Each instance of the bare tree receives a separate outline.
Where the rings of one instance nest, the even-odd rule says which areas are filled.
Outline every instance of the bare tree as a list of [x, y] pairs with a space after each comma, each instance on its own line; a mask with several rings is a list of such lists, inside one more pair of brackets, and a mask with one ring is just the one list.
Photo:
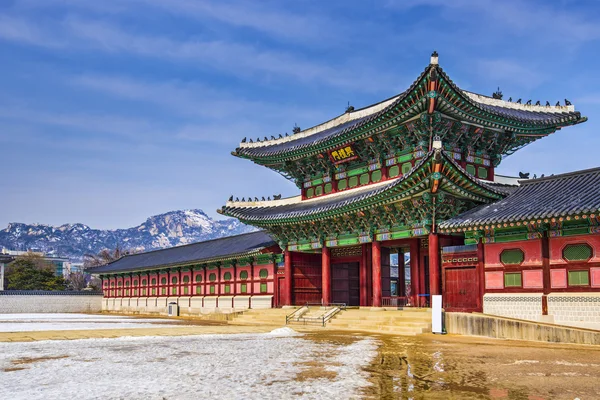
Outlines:
[[98, 254], [84, 254], [84, 270], [95, 267], [101, 266], [117, 260], [124, 256], [129, 254], [133, 254], [134, 252], [128, 249], [123, 249], [119, 244], [113, 250], [105, 249], [101, 250]]

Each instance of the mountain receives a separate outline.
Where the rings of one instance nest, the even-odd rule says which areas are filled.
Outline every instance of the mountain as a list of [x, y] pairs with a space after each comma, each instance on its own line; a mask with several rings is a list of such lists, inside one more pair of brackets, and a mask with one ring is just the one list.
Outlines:
[[234, 219], [215, 220], [209, 217], [201, 209], [174, 211], [150, 217], [145, 222], [138, 226], [126, 229], [108, 230], [93, 229], [81, 223], [67, 224], [56, 227], [48, 225], [36, 224], [10, 223], [6, 229], [0, 231], [0, 249], [5, 248], [11, 250], [32, 250], [41, 251], [63, 257], [68, 257], [74, 260], [81, 260], [84, 254], [95, 254], [104, 249], [113, 249], [117, 246], [138, 251], [146, 251], [197, 242], [254, 231], [255, 227], [247, 226]]

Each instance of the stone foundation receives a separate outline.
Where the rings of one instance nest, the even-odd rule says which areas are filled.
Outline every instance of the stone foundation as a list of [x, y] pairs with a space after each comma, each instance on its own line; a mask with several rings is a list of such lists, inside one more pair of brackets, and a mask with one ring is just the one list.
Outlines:
[[483, 301], [483, 312], [487, 314], [525, 320], [538, 321], [542, 315], [542, 293], [519, 293], [517, 294], [503, 293], [501, 294], [485, 294]]
[[273, 300], [273, 296], [199, 296], [187, 297], [162, 297], [118, 298], [102, 298], [102, 311], [119, 313], [168, 315], [168, 307], [169, 303], [176, 303], [179, 307], [179, 315], [190, 316], [214, 313], [223, 313], [227, 314], [252, 308], [272, 308]]
[[542, 293], [521, 293], [485, 294], [483, 304], [483, 314], [493, 315], [524, 320], [544, 322], [577, 327], [600, 330], [600, 293], [592, 292], [580, 292], [576, 293], [551, 293], [547, 295], [548, 309], [548, 315], [542, 315]]

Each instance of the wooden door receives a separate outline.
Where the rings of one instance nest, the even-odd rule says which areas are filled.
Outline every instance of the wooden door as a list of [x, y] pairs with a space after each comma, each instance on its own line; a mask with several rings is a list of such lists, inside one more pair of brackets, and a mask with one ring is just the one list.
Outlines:
[[313, 262], [298, 262], [293, 265], [293, 282], [294, 280], [293, 293], [294, 300], [293, 304], [298, 305], [302, 305], [308, 303], [321, 303], [322, 295], [322, 276], [321, 265]]
[[477, 307], [479, 292], [479, 283], [475, 265], [474, 267], [448, 268], [445, 269], [445, 280], [444, 284], [445, 288], [443, 295], [443, 304], [446, 311], [476, 311]]
[[354, 306], [360, 305], [359, 262], [346, 263], [332, 264], [332, 303], [343, 303], [347, 305]]

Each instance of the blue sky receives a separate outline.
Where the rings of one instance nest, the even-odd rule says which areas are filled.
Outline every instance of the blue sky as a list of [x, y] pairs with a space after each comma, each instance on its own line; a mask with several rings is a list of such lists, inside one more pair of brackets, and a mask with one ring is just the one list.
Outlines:
[[0, 143], [2, 158], [2, 193], [0, 197], [0, 228], [11, 222], [59, 224], [78, 221], [97, 228], [119, 228], [137, 225], [151, 215], [183, 208], [202, 208], [212, 217], [229, 196], [297, 195], [297, 188], [276, 173], [229, 155], [243, 137], [263, 137], [291, 131], [295, 123], [304, 129], [342, 113], [348, 102], [358, 108], [402, 92], [428, 64], [431, 51], [438, 50], [442, 67], [461, 88], [489, 95], [499, 86], [507, 97], [557, 102], [568, 98], [590, 121], [534, 143], [503, 161], [497, 173], [513, 175], [521, 171], [550, 174], [597, 167], [599, 146], [600, 78], [596, 68], [600, 59], [600, 3], [596, 1], [498, 1], [492, 0], [286, 1], [98, 0], [0, 0]]

